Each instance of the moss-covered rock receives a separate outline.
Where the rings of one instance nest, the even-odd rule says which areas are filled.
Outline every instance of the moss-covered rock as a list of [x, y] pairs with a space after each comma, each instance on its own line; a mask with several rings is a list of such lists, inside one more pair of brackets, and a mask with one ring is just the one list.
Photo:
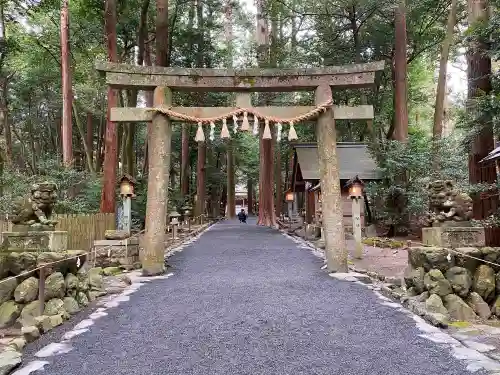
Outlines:
[[497, 297], [491, 309], [492, 313], [496, 316], [500, 318], [500, 296], [497, 296]]
[[425, 301], [425, 307], [427, 311], [434, 313], [443, 314], [441, 315], [447, 316], [448, 312], [444, 305], [442, 300], [441, 297], [436, 294], [431, 294], [429, 298]]
[[33, 322], [35, 322], [34, 318], [41, 315], [40, 308], [40, 302], [38, 301], [34, 301], [24, 306], [21, 312], [21, 314], [18, 320], [22, 325], [23, 326], [28, 326], [36, 324]]
[[475, 292], [471, 292], [469, 296], [466, 301], [467, 303], [481, 319], [489, 319], [491, 315], [492, 314], [489, 306], [488, 305], [482, 298], [479, 294]]
[[408, 249], [408, 261], [412, 269], [423, 267], [426, 272], [430, 271], [432, 269], [437, 269], [445, 273], [450, 267], [454, 266], [454, 255], [449, 253], [447, 249], [436, 247], [416, 247]]
[[483, 258], [483, 254], [479, 248], [471, 247], [462, 247], [455, 250], [460, 253], [455, 255], [455, 265], [461, 267], [466, 268], [473, 273], [476, 269], [482, 262], [479, 260]]
[[95, 301], [98, 298], [106, 295], [107, 293], [104, 291], [90, 291], [86, 294], [88, 295], [88, 300], [91, 302]]
[[429, 292], [431, 294], [436, 294], [441, 297], [445, 296], [452, 293], [452, 289], [449, 281], [445, 277], [441, 271], [437, 269], [433, 269], [424, 275], [424, 281], [425, 287]]
[[99, 268], [94, 268], [90, 270], [89, 269], [88, 275], [89, 287], [91, 291], [101, 291], [103, 288], [103, 283], [102, 268], [98, 267]]
[[4, 280], [0, 283], [0, 304], [5, 302], [13, 298], [14, 291], [18, 285], [17, 279], [13, 278], [9, 278]]
[[406, 245], [401, 241], [398, 241], [390, 238], [370, 237], [362, 239], [362, 242], [367, 245], [376, 247], [385, 248], [395, 249], [398, 248], [402, 248]]
[[457, 266], [449, 269], [446, 273], [446, 278], [450, 283], [455, 294], [459, 295], [460, 297], [464, 298], [468, 295], [470, 290], [472, 286], [472, 275], [470, 271], [462, 267], [457, 267]]
[[35, 269], [37, 262], [37, 254], [30, 252], [12, 252], [7, 255], [7, 260], [11, 274], [17, 275], [25, 271]]
[[105, 276], [111, 276], [120, 274], [124, 271], [119, 267], [107, 267], [102, 270], [102, 274]]
[[64, 303], [64, 309], [70, 314], [75, 314], [79, 312], [80, 310], [80, 308], [75, 298], [71, 297], [65, 297], [63, 301]]
[[413, 287], [416, 293], [418, 294], [422, 293], [425, 289], [424, 279], [425, 273], [425, 271], [423, 267], [418, 267], [420, 268], [412, 269], [408, 269], [405, 273], [405, 277], [404, 275], [406, 286], [409, 288]]
[[78, 289], [79, 280], [78, 279], [74, 274], [70, 273], [68, 273], [65, 278], [65, 286], [67, 291], [71, 290], [75, 290]]
[[23, 336], [27, 342], [32, 342], [39, 338], [40, 336], [40, 330], [34, 325], [32, 326], [23, 326], [22, 328], [22, 332]]
[[76, 296], [76, 298], [75, 298], [79, 306], [85, 307], [89, 305], [89, 300], [87, 296], [83, 291], [79, 291]]
[[65, 278], [61, 272], [56, 272], [47, 277], [45, 284], [45, 299], [60, 298], [64, 298], [66, 290]]
[[43, 315], [35, 318], [36, 322], [36, 327], [41, 331], [45, 333], [62, 324], [63, 324], [63, 319], [61, 315], [53, 315], [51, 316]]
[[470, 306], [466, 303], [457, 295], [453, 294], [449, 294], [443, 298], [444, 304], [449, 314], [451, 319], [457, 321], [473, 321], [477, 319], [477, 315]]
[[[482, 258], [486, 261], [498, 264], [500, 264], [500, 248], [496, 247], [482, 247], [484, 248], [480, 248], [480, 250], [482, 254]], [[499, 272], [500, 270], [500, 266], [495, 267], [491, 266], [494, 268], [495, 272]]]
[[59, 315], [63, 316], [64, 318], [68, 318], [69, 316], [68, 312], [65, 309], [63, 300], [58, 298], [53, 298], [45, 303], [44, 315], [48, 316]]
[[39, 280], [34, 277], [29, 277], [16, 287], [14, 294], [15, 301], [19, 303], [29, 303], [33, 301], [37, 298], [38, 294], [39, 284]]
[[12, 325], [20, 315], [22, 306], [18, 304], [11, 300], [3, 303], [0, 306], [0, 328], [8, 327]]
[[487, 265], [482, 264], [476, 270], [474, 274], [473, 285], [473, 291], [477, 292], [486, 302], [490, 302], [494, 301], [496, 285], [496, 281], [495, 274], [493, 269]]

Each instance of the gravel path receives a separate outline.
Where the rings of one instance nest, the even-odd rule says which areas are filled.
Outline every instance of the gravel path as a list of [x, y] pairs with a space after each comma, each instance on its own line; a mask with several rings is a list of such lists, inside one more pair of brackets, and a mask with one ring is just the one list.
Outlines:
[[[231, 221], [216, 224], [196, 242], [171, 258], [174, 276], [143, 285], [128, 301], [108, 310], [108, 316], [97, 319], [89, 331], [71, 340], [72, 350], [68, 353], [43, 359], [49, 362], [43, 372], [52, 375], [190, 375], [243, 375], [323, 374], [328, 375], [466, 375], [465, 364], [452, 357], [449, 349], [422, 338], [412, 318], [391, 307], [382, 305], [374, 293], [361, 285], [333, 279], [320, 269], [322, 261], [278, 232], [253, 225], [251, 219], [247, 225]], [[33, 352], [50, 339], [59, 341], [62, 333], [54, 331], [28, 350], [27, 360], [36, 360], [29, 351]]]

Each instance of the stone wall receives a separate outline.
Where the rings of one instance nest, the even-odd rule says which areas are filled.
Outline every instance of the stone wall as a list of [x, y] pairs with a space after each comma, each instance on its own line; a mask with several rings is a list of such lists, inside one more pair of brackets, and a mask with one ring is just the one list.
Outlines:
[[[102, 268], [91, 268], [82, 262], [85, 260], [81, 258], [80, 264], [76, 259], [69, 259], [55, 265], [46, 267], [45, 278], [44, 298], [45, 302], [42, 310], [40, 306], [39, 295], [39, 269], [20, 277], [16, 277], [0, 280], [0, 329], [11, 327], [20, 328], [33, 332], [38, 329], [38, 335], [60, 324], [72, 314], [76, 313], [98, 297], [104, 295], [103, 276], [104, 272]], [[37, 260], [38, 265], [53, 261], [60, 257], [62, 253], [40, 253]]]
[[408, 250], [408, 258], [409, 268], [405, 275], [405, 281], [408, 295], [414, 303], [419, 304], [429, 312], [437, 314], [443, 318], [459, 321], [473, 321], [479, 319], [489, 319], [495, 317], [500, 317], [500, 267], [483, 262], [483, 260], [500, 265], [500, 248], [482, 247], [483, 248], [472, 247], [456, 248], [454, 252], [446, 248], [434, 247], [416, 247]]

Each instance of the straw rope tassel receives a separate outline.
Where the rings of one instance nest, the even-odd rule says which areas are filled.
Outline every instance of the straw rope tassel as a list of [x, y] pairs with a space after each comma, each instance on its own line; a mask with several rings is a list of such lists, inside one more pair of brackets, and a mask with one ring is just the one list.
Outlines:
[[289, 125], [290, 125], [289, 129], [288, 138], [289, 141], [296, 140], [298, 139], [297, 133], [296, 133], [293, 122], [291, 121]]
[[214, 141], [215, 137], [215, 125], [213, 121], [211, 121], [210, 124], [210, 132], [209, 139], [212, 141]]
[[253, 133], [253, 135], [257, 136], [259, 133], [259, 123], [258, 118], [255, 114], [254, 116]]
[[221, 131], [221, 139], [226, 139], [230, 138], [229, 130], [228, 129], [227, 124], [227, 120], [225, 117], [223, 120], [223, 123]]
[[205, 142], [205, 137], [202, 125], [202, 122], [198, 122], [198, 127], [197, 132], [195, 137], [195, 141], [198, 142]]
[[279, 121], [277, 124], [277, 137], [276, 135], [277, 142], [280, 142], [282, 138], [282, 125]]
[[263, 134], [262, 139], [272, 139], [272, 137], [269, 124], [269, 120], [267, 119], [265, 119], [265, 126]]
[[233, 115], [232, 117], [234, 126], [233, 129], [234, 134], [236, 134], [238, 129], [238, 124], [237, 122], [238, 120], [236, 115]]
[[248, 131], [250, 128], [249, 123], [248, 116], [247, 112], [244, 112], [243, 117], [243, 119], [242, 124], [240, 130], [243, 131]]

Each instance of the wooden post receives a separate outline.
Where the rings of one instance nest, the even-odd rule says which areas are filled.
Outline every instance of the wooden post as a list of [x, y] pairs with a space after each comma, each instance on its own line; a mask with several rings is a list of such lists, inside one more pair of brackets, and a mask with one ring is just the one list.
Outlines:
[[[347, 252], [345, 239], [339, 175], [336, 145], [336, 134], [335, 121], [332, 115], [332, 109], [330, 108], [318, 116], [316, 129], [317, 135], [318, 151], [322, 197], [322, 221], [325, 243], [325, 251], [327, 262], [327, 267], [330, 272], [348, 272], [347, 257]], [[315, 97], [315, 104], [320, 104], [331, 98], [331, 88], [327, 85], [322, 85], [316, 88]]]
[[[143, 275], [147, 276], [158, 275], [164, 273], [164, 241], [166, 226], [168, 191], [168, 186], [170, 177], [171, 138], [172, 134], [172, 130], [169, 118], [165, 115], [156, 113], [153, 118], [148, 136], [148, 152], [149, 162], [147, 202], [146, 211], [146, 229], [144, 237], [143, 260]], [[154, 106], [157, 107], [165, 105], [170, 106], [173, 98], [170, 89], [166, 87], [157, 87], [154, 92]]]
[[354, 255], [356, 259], [362, 259], [363, 255], [363, 249], [361, 229], [361, 202], [362, 198], [352, 197], [352, 218], [353, 234], [355, 242], [355, 248]]
[[39, 303], [40, 315], [44, 315], [45, 292], [45, 267], [42, 266], [40, 269], [39, 278], [39, 288], [38, 295]]

